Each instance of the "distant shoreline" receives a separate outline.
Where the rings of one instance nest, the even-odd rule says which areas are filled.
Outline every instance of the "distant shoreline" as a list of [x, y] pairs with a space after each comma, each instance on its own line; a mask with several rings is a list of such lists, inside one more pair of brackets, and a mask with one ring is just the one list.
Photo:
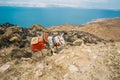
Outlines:
[[[100, 18], [91, 20], [91, 21], [84, 24], [64, 24], [56, 25], [48, 27], [46, 27], [40, 24], [37, 25], [40, 25], [44, 27], [47, 28], [58, 26], [63, 25], [76, 25], [76, 26], [89, 24], [91, 23], [105, 21], [103, 20], [116, 19], [120, 19], [120, 17], [117, 17], [113, 18]], [[2, 24], [6, 24], [9, 23], [7, 24], [12, 24], [16, 26], [22, 27], [17, 24], [14, 24], [9, 22], [5, 22], [5, 23], [0, 23], [0, 25]], [[27, 28], [31, 27], [32, 25], [36, 25], [36, 24], [32, 24], [31, 26], [27, 27], [23, 27], [23, 28]]]
[[99, 9], [95, 8], [85, 8], [73, 7], [57, 7], [53, 6], [55, 7], [50, 6], [52, 7], [48, 7], [36, 6], [27, 6], [23, 5], [25, 6], [19, 5], [0, 5], [0, 7], [12, 7], [25, 8], [65, 8], [78, 9], [82, 9], [91, 10], [89, 9], [94, 10], [107, 10], [116, 11], [120, 11], [120, 9], [107, 9], [97, 8]]

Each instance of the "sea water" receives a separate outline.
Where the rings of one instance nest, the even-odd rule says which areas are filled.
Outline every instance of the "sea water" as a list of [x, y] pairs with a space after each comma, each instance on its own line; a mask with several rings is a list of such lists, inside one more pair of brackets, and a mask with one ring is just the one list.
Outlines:
[[7, 22], [23, 27], [29, 27], [34, 24], [39, 24], [45, 27], [55, 26], [63, 24], [78, 24], [76, 25], [84, 24], [96, 19], [101, 18], [113, 18], [120, 17], [120, 10], [111, 10], [89, 9], [72, 8], [60, 8], [50, 7], [44, 8], [28, 7], [18, 7], [4, 6], [0, 6], [0, 24], [6, 23]]

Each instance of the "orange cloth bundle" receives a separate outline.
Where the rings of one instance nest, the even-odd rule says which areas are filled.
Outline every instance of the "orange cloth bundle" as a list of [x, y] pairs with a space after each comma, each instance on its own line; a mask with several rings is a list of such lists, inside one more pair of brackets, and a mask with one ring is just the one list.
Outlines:
[[39, 41], [35, 44], [30, 44], [32, 45], [31, 48], [32, 46], [32, 51], [36, 52], [41, 50], [44, 49], [45, 49], [45, 45], [43, 44], [45, 44], [41, 37], [36, 37], [38, 38], [37, 41]]

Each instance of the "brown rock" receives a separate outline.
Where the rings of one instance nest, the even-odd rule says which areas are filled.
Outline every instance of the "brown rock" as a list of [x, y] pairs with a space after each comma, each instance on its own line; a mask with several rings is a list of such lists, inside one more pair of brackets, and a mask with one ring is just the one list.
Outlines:
[[83, 40], [79, 39], [75, 41], [72, 43], [76, 46], [82, 46], [80, 45], [84, 44]]
[[41, 25], [37, 24], [34, 25], [29, 28], [30, 29], [34, 31], [40, 30], [41, 31], [48, 31], [46, 28]]

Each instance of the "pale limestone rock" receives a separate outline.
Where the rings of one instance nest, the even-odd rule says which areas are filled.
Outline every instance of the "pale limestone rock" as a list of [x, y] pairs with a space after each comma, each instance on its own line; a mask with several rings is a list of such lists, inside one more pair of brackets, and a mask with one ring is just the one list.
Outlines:
[[77, 67], [74, 65], [69, 65], [68, 69], [69, 69], [71, 73], [79, 71]]
[[0, 69], [1, 74], [2, 73], [6, 71], [6, 70], [10, 68], [11, 65], [9, 64], [5, 64], [1, 66]]

